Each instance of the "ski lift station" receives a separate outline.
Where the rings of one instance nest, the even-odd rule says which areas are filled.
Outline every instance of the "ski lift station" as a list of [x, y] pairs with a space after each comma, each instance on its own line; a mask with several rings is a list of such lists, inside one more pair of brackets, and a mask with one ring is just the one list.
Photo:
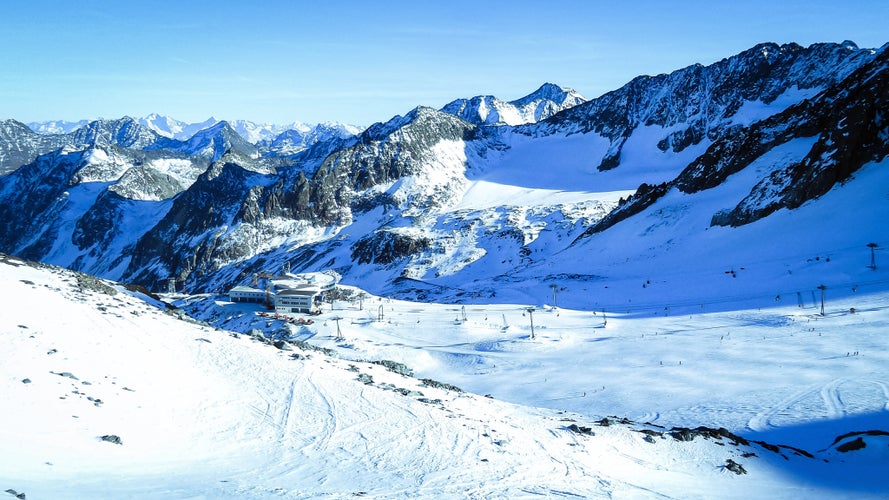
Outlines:
[[[311, 313], [316, 301], [320, 301], [324, 293], [334, 288], [339, 280], [339, 276], [332, 272], [312, 272], [314, 273], [288, 274], [277, 276], [261, 273], [254, 276], [254, 286], [236, 286], [229, 290], [229, 297], [231, 302], [244, 303], [253, 303], [273, 305], [276, 313]], [[265, 279], [265, 290], [259, 287], [259, 278]]]

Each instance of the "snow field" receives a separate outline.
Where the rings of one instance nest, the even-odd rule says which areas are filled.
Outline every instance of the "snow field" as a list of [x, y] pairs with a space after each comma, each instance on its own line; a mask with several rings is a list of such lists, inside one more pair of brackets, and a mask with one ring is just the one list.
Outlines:
[[[786, 460], [754, 445], [758, 458], [746, 456], [750, 449], [700, 438], [683, 443], [665, 435], [647, 443], [633, 425], [594, 426], [603, 413], [580, 414], [526, 406], [423, 385], [420, 378], [432, 370], [419, 364], [416, 378], [404, 378], [378, 365], [332, 358], [314, 351], [283, 351], [240, 335], [173, 318], [120, 290], [114, 295], [102, 294], [67, 271], [33, 268], [7, 257], [0, 264], [5, 307], [0, 330], [9, 361], [0, 366], [0, 388], [9, 404], [0, 417], [0, 486], [27, 493], [28, 498], [140, 497], [299, 498], [363, 495], [399, 498], [566, 496], [708, 496], [741, 497], [740, 493], [784, 497], [825, 493], [833, 486], [785, 478], [777, 467]], [[337, 349], [361, 355], [361, 345], [375, 345], [381, 355], [421, 351], [449, 382], [461, 378], [459, 364], [473, 356], [492, 359], [497, 364], [487, 373], [500, 377], [495, 396], [507, 395], [520, 383], [553, 371], [549, 361], [589, 345], [609, 345], [608, 341], [591, 342], [571, 330], [591, 320], [586, 313], [559, 310], [534, 313], [540, 325], [535, 341], [527, 338], [518, 309], [505, 314], [510, 325], [504, 333], [490, 306], [466, 307], [466, 322], [461, 307], [381, 300], [392, 323], [367, 321], [371, 307], [361, 312], [345, 303], [335, 305], [342, 324], [348, 346]], [[317, 331], [302, 330], [321, 345], [334, 324], [326, 314], [316, 320]], [[604, 332], [620, 331], [637, 320], [610, 318]], [[729, 458], [742, 463], [749, 474], [736, 476], [723, 468]], [[593, 379], [577, 366], [580, 356], [564, 362], [575, 378]], [[811, 473], [823, 467], [795, 456], [790, 462]], [[483, 388], [485, 376], [474, 376], [463, 389]], [[663, 344], [682, 335], [675, 332], [645, 344]], [[591, 428], [593, 436], [570, 431], [570, 424]], [[100, 436], [118, 435], [123, 444], [101, 441]], [[864, 314], [886, 315], [881, 308]], [[656, 386], [663, 377], [646, 380]]]
[[[428, 377], [453, 383], [468, 391], [528, 406], [567, 411], [583, 415], [615, 415], [668, 427], [724, 427], [742, 436], [801, 448], [843, 465], [816, 472], [794, 463], [786, 472], [795, 482], [843, 491], [886, 492], [875, 471], [889, 458], [879, 447], [869, 447], [870, 458], [847, 456], [829, 449], [836, 437], [856, 430], [885, 429], [889, 407], [889, 357], [885, 329], [889, 322], [889, 303], [884, 292], [830, 301], [824, 317], [811, 305], [684, 315], [637, 316], [607, 313], [607, 325], [599, 313], [558, 309], [539, 309], [534, 313], [535, 339], [530, 339], [530, 318], [516, 305], [465, 305], [467, 320], [462, 320], [463, 307], [381, 300], [385, 315], [381, 323], [369, 317], [379, 309], [374, 301], [364, 300], [365, 312], [347, 303], [334, 303], [335, 311], [324, 312], [313, 328], [302, 328], [295, 336], [358, 359], [394, 359], [414, 368], [418, 377]], [[323, 319], [331, 313], [344, 318], [340, 323], [345, 341], [336, 341], [334, 323]], [[504, 314], [509, 328], [501, 331]]]
[[[568, 410], [585, 414], [612, 414], [668, 426], [723, 426], [734, 432], [757, 431], [822, 419], [835, 419], [850, 414], [879, 412], [885, 409], [889, 399], [880, 389], [887, 374], [882, 329], [889, 316], [883, 293], [830, 302], [823, 317], [810, 305], [802, 310], [794, 305], [760, 310], [678, 315], [641, 316], [588, 312], [546, 308], [534, 312], [535, 338], [530, 340], [530, 316], [516, 305], [468, 305], [464, 307], [365, 300], [365, 312], [343, 302], [317, 319], [314, 326], [295, 329], [294, 337], [337, 350], [347, 357], [398, 360], [415, 369], [419, 375], [448, 381], [471, 391], [526, 405]], [[834, 384], [847, 394], [840, 409], [825, 403], [819, 392], [774, 411], [791, 393]], [[334, 322], [324, 318], [338, 314], [345, 341], [336, 341]], [[798, 446], [829, 446], [832, 435], [824, 442], [797, 442]], [[384, 307], [384, 321], [377, 322], [378, 304]], [[501, 330], [504, 315], [509, 328]]]

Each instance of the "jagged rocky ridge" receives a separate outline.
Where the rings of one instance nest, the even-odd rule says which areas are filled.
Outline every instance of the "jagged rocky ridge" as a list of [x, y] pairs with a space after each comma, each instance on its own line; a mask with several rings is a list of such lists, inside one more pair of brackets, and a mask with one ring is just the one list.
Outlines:
[[657, 126], [671, 130], [656, 143], [661, 151], [679, 152], [704, 140], [714, 141], [748, 124], [746, 119], [761, 119], [767, 116], [740, 117], [738, 113], [746, 103], [773, 103], [784, 96], [801, 100], [839, 81], [875, 56], [872, 51], [860, 50], [854, 43], [847, 41], [840, 44], [815, 44], [807, 48], [793, 43], [781, 45], [765, 42], [742, 53], [707, 66], [698, 64], [667, 74], [637, 77], [622, 88], [570, 109], [545, 121], [542, 127], [528, 127], [525, 133], [550, 134], [561, 132], [573, 134], [594, 132], [608, 139], [609, 148], [596, 168], [607, 171], [620, 165], [623, 147], [635, 131], [643, 127]]
[[66, 142], [65, 138], [58, 136], [48, 136], [35, 133], [23, 123], [13, 120], [0, 121], [0, 176], [14, 170], [20, 166], [32, 161], [39, 155], [48, 153], [64, 146]]
[[35, 132], [22, 123], [14, 120], [7, 120], [0, 122], [0, 175], [6, 174], [34, 160], [39, 156], [64, 148], [82, 149], [94, 145], [106, 146], [110, 145], [139, 150], [149, 148], [160, 141], [161, 137], [129, 117], [125, 117], [117, 120], [98, 120], [87, 124], [71, 132], [63, 134], [42, 134]]
[[[280, 156], [295, 154], [318, 142], [330, 141], [336, 138], [345, 139], [360, 133], [361, 127], [333, 122], [328, 122], [312, 125], [298, 122], [282, 125], [265, 123], [261, 124], [246, 120], [225, 121], [240, 137], [258, 148], [263, 154]], [[212, 117], [201, 122], [189, 123], [154, 113], [135, 121], [140, 125], [167, 139], [185, 142], [204, 131], [219, 125], [224, 120], [218, 120]], [[62, 135], [74, 132], [93, 123], [85, 120], [75, 122], [61, 121], [31, 122], [26, 125], [33, 131], [43, 135]]]
[[[164, 263], [171, 274], [188, 275], [197, 269], [216, 270], [219, 258], [229, 262], [256, 252], [263, 243], [251, 244], [252, 237], [228, 238], [223, 236], [248, 232], [262, 239], [253, 229], [277, 221], [286, 221], [280, 231], [293, 232], [308, 225], [342, 227], [352, 223], [354, 212], [365, 212], [378, 207], [397, 207], [407, 214], [420, 212], [433, 201], [412, 191], [376, 191], [375, 187], [421, 173], [428, 162], [436, 160], [428, 152], [439, 140], [460, 140], [474, 127], [451, 116], [426, 108], [418, 108], [407, 115], [370, 128], [349, 146], [326, 155], [321, 146], [307, 150], [300, 158], [310, 165], [290, 164], [266, 175], [251, 173], [243, 167], [247, 162], [242, 158], [222, 157], [188, 191], [176, 199], [170, 212], [139, 243], [129, 273], [135, 281], [149, 282], [157, 278], [155, 267]], [[432, 199], [448, 190], [453, 178], [447, 176], [443, 186], [427, 185]], [[189, 241], [193, 246], [185, 259], [170, 242]], [[377, 238], [370, 240], [386, 245]]]
[[[810, 46], [764, 44], [709, 66], [696, 65], [665, 75], [640, 77], [612, 93], [568, 108], [535, 124], [489, 126], [481, 116], [419, 108], [350, 137], [337, 136], [274, 159], [267, 145], [255, 148], [223, 123], [184, 142], [163, 138], [128, 119], [119, 124], [99, 123], [83, 132], [58, 136], [40, 136], [4, 121], [15, 134], [0, 144], [0, 151], [29, 151], [44, 155], [0, 179], [0, 250], [153, 287], [169, 276], [179, 277], [190, 290], [222, 290], [254, 271], [275, 268], [286, 260], [296, 269], [335, 268], [348, 279], [387, 283], [392, 293], [400, 293], [420, 283], [456, 283], [465, 268], [492, 277], [549, 257], [579, 238], [602, 230], [644, 209], [672, 188], [694, 193], [743, 168], [770, 148], [794, 137], [823, 133], [806, 162], [768, 175], [733, 212], [713, 214], [713, 224], [736, 225], [753, 221], [784, 205], [791, 208], [822, 193], [864, 163], [885, 156], [885, 49], [874, 52], [847, 43]], [[546, 155], [573, 156], [566, 143], [589, 144], [584, 156], [568, 159], [590, 173], [584, 186], [566, 185], [560, 189], [595, 192], [601, 175], [646, 179], [630, 199], [619, 204], [592, 196], [589, 200], [471, 208], [458, 208], [468, 187], [522, 157], [527, 148], [545, 148]], [[89, 174], [99, 168], [85, 148], [124, 158], [105, 177]], [[627, 151], [665, 162], [654, 175], [632, 173], [639, 168]], [[546, 85], [523, 101], [533, 102], [553, 87]]]
[[889, 119], [884, 112], [887, 108], [889, 53], [884, 49], [877, 57], [854, 72], [838, 84], [775, 115], [741, 129], [715, 142], [680, 173], [673, 181], [654, 186], [644, 185], [625, 203], [597, 224], [589, 228], [581, 237], [602, 231], [650, 206], [673, 187], [687, 194], [717, 187], [729, 176], [742, 170], [771, 149], [800, 137], [818, 137], [808, 154], [800, 161], [773, 171], [759, 181], [749, 194], [733, 210], [713, 214], [712, 225], [737, 226], [756, 221], [782, 208], [797, 208], [805, 202], [824, 194], [837, 183], [848, 179], [852, 173], [867, 163], [882, 160], [889, 152]]

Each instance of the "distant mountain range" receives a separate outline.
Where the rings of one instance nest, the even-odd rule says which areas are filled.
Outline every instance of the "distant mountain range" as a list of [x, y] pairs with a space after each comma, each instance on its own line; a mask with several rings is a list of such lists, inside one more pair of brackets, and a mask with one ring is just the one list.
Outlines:
[[[470, 99], [458, 99], [446, 105], [442, 111], [458, 116], [467, 121], [481, 125], [514, 125], [537, 122], [563, 110], [586, 101], [579, 93], [547, 82], [533, 93], [511, 102], [505, 102], [493, 96], [477, 96]], [[253, 144], [263, 143], [269, 144], [286, 142], [291, 148], [326, 139], [334, 135], [341, 137], [356, 135], [362, 131], [363, 127], [335, 122], [312, 124], [297, 122], [286, 124], [258, 123], [247, 120], [228, 120], [228, 124], [244, 139]], [[187, 140], [200, 131], [218, 124], [222, 121], [212, 117], [200, 122], [188, 123], [166, 116], [153, 113], [134, 121], [163, 137], [179, 140]], [[89, 124], [90, 120], [69, 121], [54, 120], [26, 123], [30, 129], [41, 134], [69, 134]]]
[[[770, 227], [770, 234], [797, 234], [782, 213], [822, 206], [826, 193], [854, 184], [858, 172], [883, 161], [889, 150], [887, 51], [843, 42], [810, 45], [765, 43], [707, 66], [697, 64], [667, 74], [637, 77], [620, 88], [588, 101], [571, 90], [547, 83], [524, 98], [506, 103], [489, 95], [455, 100], [439, 110], [421, 107], [361, 131], [334, 123], [284, 130], [226, 122], [186, 125], [158, 116], [94, 121], [64, 133], [39, 134], [13, 119], [0, 122], [0, 198], [0, 251], [155, 288], [172, 275], [191, 291], [222, 291], [254, 272], [278, 269], [286, 262], [294, 270], [336, 270], [346, 280], [378, 294], [460, 301], [468, 297], [506, 298], [554, 280], [582, 290], [609, 275], [651, 276], [675, 267], [716, 234], [730, 244], [717, 257], [728, 266], [751, 252], [778, 260], [784, 251], [772, 242], [746, 239], [747, 227]], [[855, 229], [863, 240], [886, 232], [866, 218]], [[867, 190], [859, 202], [881, 207], [886, 199]], [[831, 244], [824, 239], [810, 242], [808, 252]], [[830, 213], [847, 213], [849, 207], [832, 207]]]
[[[264, 141], [271, 142], [284, 132], [298, 132], [304, 136], [315, 134], [323, 134], [323, 131], [338, 130], [343, 135], [355, 135], [363, 129], [357, 126], [332, 122], [327, 122], [313, 125], [299, 122], [281, 125], [266, 123], [259, 124], [248, 120], [227, 121], [234, 131], [247, 141], [254, 144]], [[135, 119], [136, 122], [163, 137], [179, 140], [187, 140], [200, 131], [218, 124], [222, 121], [212, 117], [202, 122], [188, 123], [169, 117], [152, 113], [146, 117]], [[73, 132], [89, 124], [89, 120], [81, 120], [73, 122], [56, 120], [57, 121], [31, 122], [26, 125], [34, 131], [41, 134], [65, 134]]]

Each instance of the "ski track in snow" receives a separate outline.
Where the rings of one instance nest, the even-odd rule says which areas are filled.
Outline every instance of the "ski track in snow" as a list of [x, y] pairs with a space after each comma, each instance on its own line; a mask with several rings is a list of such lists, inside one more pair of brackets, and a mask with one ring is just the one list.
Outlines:
[[755, 431], [763, 431], [774, 427], [772, 424], [773, 419], [778, 415], [786, 411], [795, 406], [800, 402], [811, 398], [812, 395], [821, 392], [821, 387], [815, 387], [802, 390], [781, 401], [776, 405], [766, 410], [759, 413], [748, 422], [748, 428]]
[[282, 444], [291, 432], [291, 420], [292, 412], [298, 380], [294, 380], [291, 384], [287, 395], [283, 403], [280, 422], [276, 425], [280, 429], [279, 440]]
[[836, 379], [821, 387], [820, 394], [826, 409], [827, 418], [835, 419], [842, 417], [845, 413], [845, 408], [838, 388], [845, 382], [843, 379]]
[[325, 389], [321, 388], [315, 380], [314, 376], [309, 376], [306, 381], [307, 383], [304, 389], [304, 393], [310, 395], [318, 404], [317, 409], [312, 416], [316, 418], [320, 427], [319, 431], [315, 433], [309, 444], [306, 446], [315, 450], [326, 449], [331, 442], [337, 430], [338, 423], [335, 403], [327, 394]]
[[849, 405], [855, 400], [844, 398], [843, 393], [847, 392], [860, 391], [868, 386], [877, 388], [882, 396], [882, 402], [877, 398], [871, 397], [864, 399], [864, 409], [871, 411], [889, 411], [889, 385], [879, 380], [868, 380], [837, 378], [826, 383], [804, 389], [797, 392], [767, 409], [758, 413], [748, 421], [747, 427], [751, 430], [761, 432], [781, 427], [787, 422], [775, 423], [776, 417], [783, 416], [798, 415], [802, 412], [798, 407], [803, 407], [811, 418], [839, 419], [850, 414]]

